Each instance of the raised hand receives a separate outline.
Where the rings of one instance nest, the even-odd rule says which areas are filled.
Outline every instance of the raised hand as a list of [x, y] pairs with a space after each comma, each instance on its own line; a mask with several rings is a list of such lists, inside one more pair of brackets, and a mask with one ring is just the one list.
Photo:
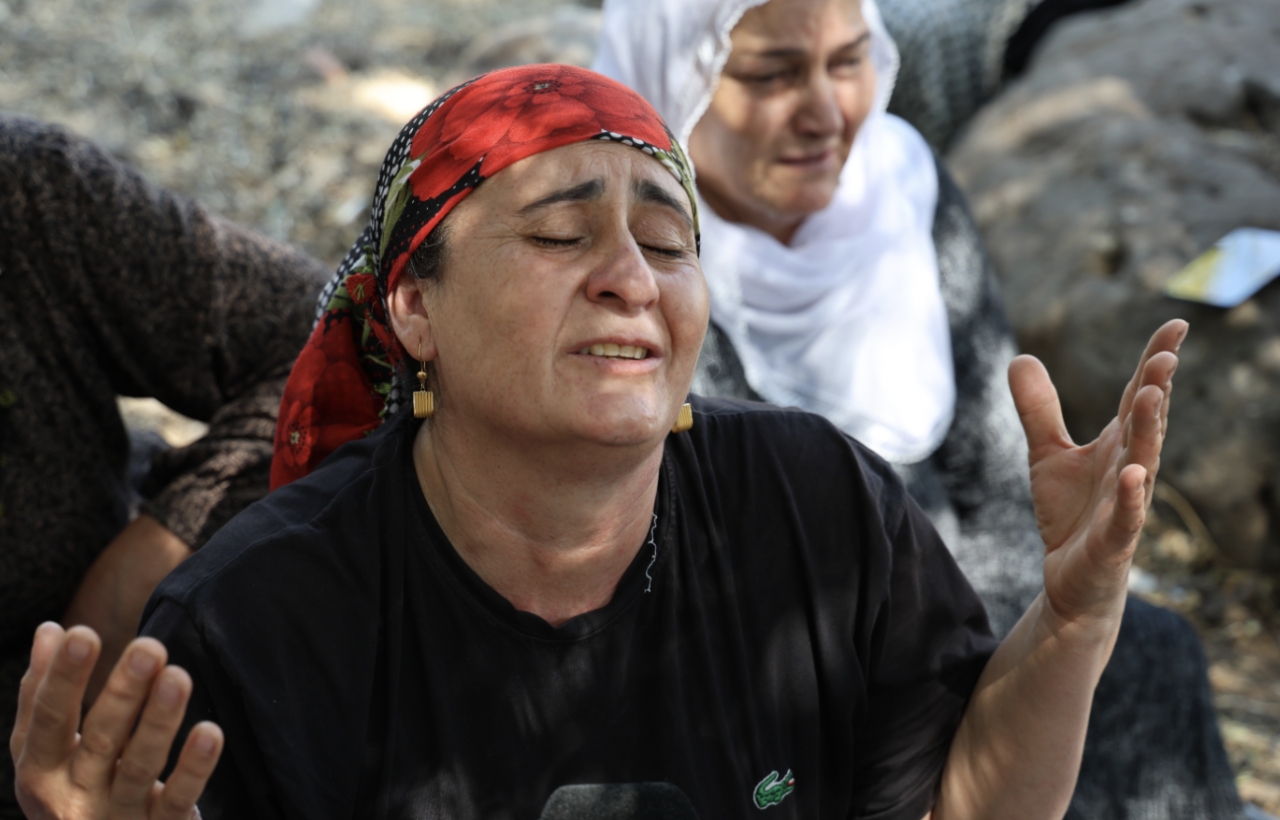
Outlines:
[[131, 642], [108, 679], [105, 687], [77, 733], [85, 689], [101, 648], [97, 634], [82, 625], [66, 631], [56, 624], [45, 623], [36, 631], [29, 668], [22, 681], [17, 719], [9, 747], [16, 767], [17, 799], [29, 820], [72, 820], [144, 818], [183, 820], [199, 815], [194, 805], [213, 771], [222, 748], [223, 736], [217, 725], [206, 722], [192, 727], [177, 765], [167, 782], [158, 781], [184, 714], [191, 690], [191, 679], [183, 669], [166, 665], [167, 653], [159, 642], [146, 637]]
[[1177, 351], [1189, 327], [1183, 320], [1172, 320], [1154, 333], [1120, 402], [1118, 414], [1094, 442], [1077, 447], [1066, 431], [1057, 394], [1041, 362], [1030, 356], [1018, 356], [1009, 367], [1010, 386], [1028, 439], [1032, 489], [1038, 524], [1045, 543], [1045, 591], [1050, 610], [1062, 623], [1116, 629], [1124, 609], [1128, 571], [1152, 493], [1164, 436]]

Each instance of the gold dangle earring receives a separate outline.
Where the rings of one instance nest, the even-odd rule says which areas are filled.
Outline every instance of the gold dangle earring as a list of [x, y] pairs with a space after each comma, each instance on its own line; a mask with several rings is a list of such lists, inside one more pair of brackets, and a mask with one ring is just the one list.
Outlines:
[[414, 414], [416, 418], [431, 418], [434, 413], [434, 393], [426, 388], [426, 382], [428, 377], [425, 368], [425, 363], [422, 359], [421, 348], [421, 340], [419, 340], [418, 357], [420, 369], [417, 375], [420, 383], [420, 389], [413, 392], [413, 400]]
[[680, 410], [676, 421], [671, 430], [672, 433], [681, 433], [687, 431], [693, 427], [694, 420], [690, 403], [684, 403]]

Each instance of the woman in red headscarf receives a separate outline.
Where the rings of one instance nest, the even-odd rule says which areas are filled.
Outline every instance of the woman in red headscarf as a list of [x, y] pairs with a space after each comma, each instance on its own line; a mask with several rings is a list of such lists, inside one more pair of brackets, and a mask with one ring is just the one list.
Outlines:
[[[382, 167], [371, 222], [323, 298], [323, 312], [287, 387], [277, 439], [279, 489], [237, 519], [162, 584], [148, 605], [144, 634], [126, 653], [77, 735], [79, 696], [98, 644], [87, 628], [39, 630], [12, 743], [22, 802], [30, 817], [188, 817], [198, 795], [205, 818], [741, 817], [768, 808], [785, 817], [1053, 817], [1071, 792], [1093, 691], [1118, 629], [1127, 569], [1159, 455], [1167, 393], [1184, 324], [1172, 323], [1155, 335], [1110, 429], [1085, 448], [1069, 443], [1044, 369], [1024, 358], [1010, 372], [1031, 444], [1033, 480], [1049, 545], [1044, 592], [998, 650], [976, 596], [889, 466], [817, 415], [734, 401], [685, 398], [709, 317], [690, 170], [662, 122], [636, 94], [594, 73], [561, 66], [533, 66], [488, 74], [447, 94], [407, 125]], [[186, 737], [160, 784], [167, 751], [180, 730]]]

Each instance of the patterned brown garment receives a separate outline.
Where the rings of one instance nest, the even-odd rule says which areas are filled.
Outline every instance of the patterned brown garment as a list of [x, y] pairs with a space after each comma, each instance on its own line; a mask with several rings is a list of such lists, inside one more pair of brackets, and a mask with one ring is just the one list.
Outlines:
[[[275, 422], [285, 378], [311, 327], [316, 295], [329, 273], [319, 262], [211, 214], [197, 203], [159, 190], [90, 144], [61, 129], [26, 119], [0, 116], [0, 734], [8, 738], [34, 629], [42, 620], [60, 620], [88, 566], [128, 520], [131, 490], [125, 477], [130, 444], [116, 406], [116, 395], [154, 397], [180, 412], [211, 424], [208, 435], [188, 447], [159, 454], [147, 482], [144, 509], [197, 549], [219, 527], [267, 490]], [[21, 817], [13, 803], [12, 766], [6, 753], [0, 768], [0, 817]]]

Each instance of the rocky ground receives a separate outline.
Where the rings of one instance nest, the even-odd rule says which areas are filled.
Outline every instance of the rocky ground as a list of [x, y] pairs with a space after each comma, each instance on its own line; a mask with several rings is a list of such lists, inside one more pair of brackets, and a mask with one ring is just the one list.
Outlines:
[[1224, 734], [1245, 797], [1280, 813], [1280, 556], [1277, 457], [1280, 448], [1280, 287], [1274, 283], [1231, 310], [1171, 299], [1162, 292], [1167, 280], [1227, 232], [1241, 226], [1280, 230], [1280, 67], [1280, 7], [1271, 0], [1135, 0], [1110, 11], [1079, 15], [1058, 25], [1038, 47], [1029, 70], [975, 116], [948, 153], [948, 162], [967, 192], [997, 271], [1020, 345], [1045, 360], [1059, 387], [1067, 423], [1080, 440], [1089, 440], [1114, 414], [1114, 397], [1132, 373], [1131, 359], [1152, 329], [1175, 315], [1190, 320], [1191, 332], [1180, 356], [1161, 468], [1161, 500], [1139, 556], [1135, 585], [1141, 593], [1184, 614], [1202, 633]]
[[1280, 815], [1280, 640], [1280, 576], [1235, 568], [1226, 562], [1187, 500], [1162, 483], [1141, 543], [1130, 582], [1132, 589], [1150, 602], [1171, 608], [1189, 620], [1201, 636], [1210, 665], [1210, 677], [1221, 730], [1242, 797], [1272, 813]]
[[[90, 137], [161, 185], [199, 198], [220, 212], [336, 264], [365, 221], [372, 184], [384, 151], [408, 116], [453, 82], [509, 58], [548, 59], [548, 46], [565, 60], [588, 61], [593, 20], [589, 6], [548, 0], [365, 0], [359, 4], [322, 0], [0, 0], [0, 109], [60, 122]], [[1196, 626], [1205, 640], [1222, 728], [1245, 797], [1277, 814], [1280, 807], [1280, 578], [1229, 568], [1191, 507], [1174, 492], [1164, 491], [1138, 557], [1135, 587], [1142, 595], [1178, 610]], [[155, 427], [176, 444], [200, 434], [200, 425], [166, 416], [147, 402], [124, 400], [124, 409], [133, 424]]]
[[312, 0], [0, 0], [0, 109], [62, 123], [91, 138], [165, 187], [197, 197], [219, 212], [336, 263], [364, 224], [373, 181], [386, 148], [409, 116], [456, 81], [471, 76], [459, 67], [493, 61], [483, 46], [493, 38], [555, 18], [571, 29], [587, 8], [544, 0], [435, 0], [429, 3], [383, 0], [347, 3]]

